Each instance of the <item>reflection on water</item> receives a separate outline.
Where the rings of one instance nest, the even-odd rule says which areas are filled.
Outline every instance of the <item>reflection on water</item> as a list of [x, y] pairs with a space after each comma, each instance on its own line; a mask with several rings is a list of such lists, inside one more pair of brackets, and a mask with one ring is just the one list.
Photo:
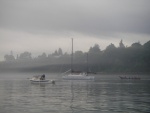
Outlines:
[[[98, 113], [102, 112], [107, 113], [148, 113], [150, 110], [149, 104], [150, 105], [150, 80], [121, 80], [116, 77], [112, 78], [104, 78], [100, 76], [94, 81], [64, 81], [59, 78], [58, 77], [55, 85], [49, 84], [32, 84], [26, 79], [24, 79], [28, 77], [23, 77], [19, 79], [13, 79], [8, 77], [5, 79], [0, 78], [0, 113], [55, 113], [53, 112], [60, 113]], [[52, 75], [48, 77], [51, 78]]]

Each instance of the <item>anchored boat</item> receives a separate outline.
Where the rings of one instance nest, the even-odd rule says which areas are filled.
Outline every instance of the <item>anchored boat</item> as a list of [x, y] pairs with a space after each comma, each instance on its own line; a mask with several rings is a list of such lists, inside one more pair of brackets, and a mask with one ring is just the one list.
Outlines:
[[[64, 75], [62, 78], [65, 80], [94, 80], [95, 77], [93, 76], [89, 76], [88, 73], [88, 53], [87, 56], [87, 72], [86, 73], [84, 72], [75, 72], [73, 69], [73, 38], [72, 41], [72, 49], [71, 62], [71, 70], [68, 70], [72, 72], [71, 73], [67, 75]], [[68, 71], [67, 70], [67, 72], [68, 72]]]
[[48, 82], [50, 81], [45, 79], [45, 75], [44, 74], [42, 75], [38, 75], [34, 76], [30, 79], [31, 83], [50, 83]]
[[81, 73], [77, 74], [75, 73], [71, 73], [62, 77], [64, 78], [62, 79], [67, 80], [94, 80], [94, 76], [88, 76], [88, 74], [86, 73]]

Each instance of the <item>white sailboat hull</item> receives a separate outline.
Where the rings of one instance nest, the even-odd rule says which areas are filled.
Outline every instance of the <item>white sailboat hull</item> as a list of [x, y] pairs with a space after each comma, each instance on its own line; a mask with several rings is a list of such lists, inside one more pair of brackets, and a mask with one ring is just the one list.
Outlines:
[[94, 76], [90, 76], [79, 74], [80, 75], [76, 74], [69, 74], [71, 75], [66, 75], [62, 77], [64, 80], [94, 80], [95, 77]]

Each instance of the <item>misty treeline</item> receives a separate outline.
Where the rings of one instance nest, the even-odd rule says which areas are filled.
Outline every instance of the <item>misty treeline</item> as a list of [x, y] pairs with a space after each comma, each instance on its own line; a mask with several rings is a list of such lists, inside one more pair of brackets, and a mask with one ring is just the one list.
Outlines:
[[[96, 44], [92, 47], [90, 47], [88, 52], [76, 51], [74, 52], [73, 57], [73, 69], [76, 71], [87, 71], [91, 72], [112, 73], [131, 73], [129, 72], [136, 73], [149, 73], [150, 71], [150, 41], [146, 42], [145, 44], [141, 45], [140, 42], [133, 43], [130, 47], [126, 47], [121, 40], [119, 44], [119, 47], [117, 47], [113, 44], [108, 45], [105, 50], [101, 50], [99, 45], [97, 44]], [[12, 53], [9, 55], [5, 55], [4, 57], [5, 61], [1, 62], [0, 63], [0, 70], [3, 71], [16, 71], [14, 70], [21, 71], [29, 71], [33, 72], [37, 71], [46, 72], [63, 72], [71, 68], [71, 54], [65, 53], [64, 54], [61, 48], [57, 49], [59, 50], [54, 51], [54, 53], [47, 55], [44, 52], [43, 54], [38, 56], [38, 57], [33, 58], [31, 53], [30, 52], [26, 52], [22, 53], [15, 58]]]

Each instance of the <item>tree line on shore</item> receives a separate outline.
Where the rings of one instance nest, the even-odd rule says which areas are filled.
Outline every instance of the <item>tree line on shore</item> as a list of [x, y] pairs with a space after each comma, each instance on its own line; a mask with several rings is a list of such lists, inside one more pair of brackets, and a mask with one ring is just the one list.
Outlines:
[[[130, 47], [126, 47], [121, 40], [119, 44], [119, 47], [117, 47], [113, 44], [108, 45], [105, 50], [101, 50], [99, 45], [97, 44], [96, 44], [92, 47], [90, 47], [88, 52], [76, 51], [74, 52], [73, 57], [73, 66], [74, 70], [79, 71], [87, 71], [87, 64], [88, 66], [88, 71], [93, 72], [99, 72], [103, 73], [108, 72], [112, 73], [113, 72], [124, 72], [122, 73], [134, 72], [149, 73], [150, 71], [150, 41], [149, 41], [142, 45], [138, 42], [133, 43]], [[65, 53], [64, 54], [61, 48], [57, 49], [59, 50], [54, 51], [54, 53], [47, 55], [44, 53], [35, 58], [32, 58], [32, 54], [30, 52], [26, 52], [22, 53], [15, 58], [12, 53], [9, 55], [5, 55], [4, 57], [5, 61], [1, 62], [0, 63], [0, 70], [3, 71], [10, 71], [14, 70], [25, 71], [37, 71], [52, 72], [56, 72], [65, 71], [70, 68], [71, 60], [71, 54]], [[88, 62], [87, 59], [87, 54], [88, 56]]]

